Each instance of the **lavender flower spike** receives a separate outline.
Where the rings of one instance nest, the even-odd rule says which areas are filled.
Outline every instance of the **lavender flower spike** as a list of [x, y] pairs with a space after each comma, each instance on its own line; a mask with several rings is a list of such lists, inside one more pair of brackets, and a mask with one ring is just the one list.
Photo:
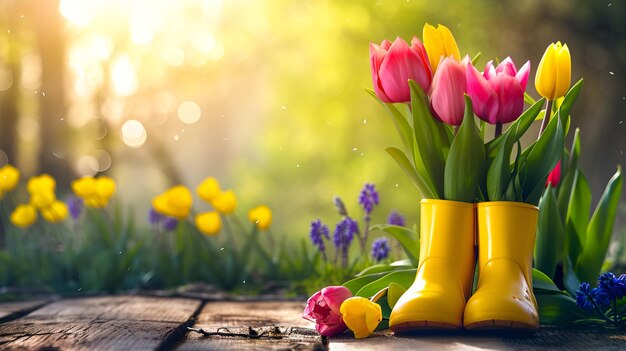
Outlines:
[[390, 252], [390, 248], [388, 244], [388, 239], [383, 237], [384, 238], [379, 238], [377, 239], [372, 243], [371, 254], [375, 261], [378, 262], [388, 257]]
[[366, 217], [369, 217], [375, 205], [379, 205], [379, 195], [375, 188], [375, 185], [372, 183], [366, 183], [360, 193], [359, 198], [359, 204], [362, 206], [366, 213]]
[[392, 210], [389, 215], [387, 219], [387, 223], [391, 225], [401, 226], [405, 226], [405, 218], [398, 211], [394, 210]]
[[311, 222], [310, 231], [310, 237], [312, 242], [318, 249], [323, 255], [325, 258], [325, 246], [323, 238], [329, 239], [329, 230], [327, 226], [322, 223], [320, 219], [317, 219]]

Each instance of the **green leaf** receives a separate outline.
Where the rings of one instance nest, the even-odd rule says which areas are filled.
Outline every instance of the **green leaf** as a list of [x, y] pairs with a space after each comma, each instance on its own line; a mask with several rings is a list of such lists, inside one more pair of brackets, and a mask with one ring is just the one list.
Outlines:
[[360, 272], [355, 275], [355, 277], [359, 277], [371, 274], [377, 273], [388, 272], [396, 270], [407, 269], [413, 268], [413, 264], [403, 265], [380, 264], [378, 264], [367, 267]]
[[444, 186], [444, 191], [445, 199], [450, 200], [469, 202], [473, 202], [476, 198], [479, 191], [479, 186], [484, 183], [485, 156], [484, 145], [474, 121], [471, 99], [465, 94], [465, 112], [463, 121], [454, 140], [453, 140], [445, 167]]
[[367, 89], [365, 90], [384, 107], [387, 111], [393, 122], [405, 148], [409, 153], [413, 154], [413, 148], [412, 135], [413, 135], [410, 124], [402, 113], [392, 104], [384, 102], [378, 98], [374, 91]]
[[514, 143], [510, 134], [506, 133], [504, 140], [498, 149], [495, 157], [488, 167], [487, 178], [487, 193], [489, 201], [498, 201], [502, 200], [506, 191], [511, 178], [510, 161], [511, 153]]
[[378, 224], [370, 227], [370, 230], [380, 230], [384, 231], [390, 235], [399, 242], [405, 252], [411, 261], [416, 263], [419, 259], [420, 246], [419, 239], [418, 235], [413, 231], [405, 227], [398, 226], [385, 224]]
[[539, 203], [539, 213], [537, 231], [534, 252], [534, 266], [549, 277], [553, 277], [555, 273], [557, 264], [561, 259], [563, 251], [563, 228], [560, 215], [558, 211], [556, 196], [552, 187], [548, 185]]
[[477, 66], [476, 65], [482, 54], [481, 52], [478, 52], [472, 59], [471, 61], [473, 66]]
[[391, 282], [394, 282], [408, 289], [415, 279], [416, 275], [417, 269], [411, 269], [405, 270], [395, 271], [387, 274], [365, 285], [354, 294], [356, 296], [360, 296], [369, 298], [374, 295], [383, 288], [388, 287]]
[[402, 151], [397, 148], [393, 147], [388, 147], [384, 149], [396, 162], [400, 167], [409, 177], [417, 187], [423, 197], [428, 198], [436, 198], [436, 195], [430, 185], [425, 181], [420, 173], [419, 174], [407, 157]]
[[565, 118], [569, 117], [572, 108], [579, 94], [584, 82], [582, 77], [578, 82], [574, 84], [566, 94], [562, 103], [559, 109], [560, 114]]
[[575, 301], [572, 297], [562, 294], [550, 294], [552, 293], [544, 294], [540, 293], [535, 295], [537, 302], [539, 311], [539, 316], [541, 324], [556, 325], [569, 325], [575, 320], [580, 318], [580, 314], [576, 312], [578, 309]]
[[407, 288], [395, 282], [391, 282], [389, 285], [387, 295], [387, 301], [390, 307], [393, 308], [402, 295], [408, 290]]
[[525, 92], [524, 95], [524, 101], [529, 104], [532, 105], [536, 103], [536, 102], [529, 94]]
[[594, 212], [587, 228], [586, 239], [583, 250], [576, 263], [575, 270], [579, 278], [583, 281], [591, 281], [595, 280], [599, 273], [606, 255], [612, 232], [617, 212], [622, 189], [622, 180], [621, 167], [618, 165], [617, 172], [610, 180]]
[[506, 135], [512, 135], [513, 137], [512, 141], [517, 142], [525, 133], [534, 121], [536, 116], [540, 113], [546, 100], [542, 98], [535, 103], [520, 115], [518, 119], [510, 125], [504, 133], [487, 143], [485, 147], [488, 159], [495, 157], [498, 148], [504, 140]]
[[426, 182], [432, 184], [433, 188], [433, 193], [440, 199], [444, 187], [443, 178], [445, 163], [445, 157], [444, 152], [446, 140], [442, 140], [442, 135], [446, 135], [445, 126], [442, 122], [435, 119], [431, 113], [427, 98], [419, 85], [414, 81], [410, 79], [409, 83], [411, 94], [411, 110], [413, 117], [413, 140], [415, 147], [414, 156], [418, 154], [424, 166], [423, 170], [417, 167], [418, 171], [423, 171], [423, 177]]
[[542, 291], [558, 293], [563, 293], [548, 276], [542, 272], [535, 268], [532, 268], [532, 275], [533, 291], [537, 292], [538, 291]]
[[563, 126], [560, 118], [553, 118], [538, 140], [532, 146], [529, 150], [528, 154], [520, 165], [522, 188], [525, 202], [536, 204], [543, 192], [543, 188], [548, 175], [560, 159], [564, 148], [564, 137]]
[[571, 259], [569, 255], [565, 254], [563, 257], [563, 284], [565, 288], [570, 295], [575, 296], [575, 294], [578, 289], [581, 282], [574, 270], [573, 264]]
[[567, 250], [570, 256], [575, 261], [582, 249], [582, 245], [586, 240], [586, 233], [589, 220], [589, 216], [591, 209], [591, 191], [587, 182], [582, 172], [577, 169], [574, 174], [574, 180], [572, 186], [565, 224], [566, 234], [569, 238]]
[[361, 276], [350, 280], [341, 285], [347, 288], [351, 291], [354, 296], [361, 288], [370, 283], [389, 274], [389, 272], [381, 272], [379, 273], [374, 273], [366, 275]]

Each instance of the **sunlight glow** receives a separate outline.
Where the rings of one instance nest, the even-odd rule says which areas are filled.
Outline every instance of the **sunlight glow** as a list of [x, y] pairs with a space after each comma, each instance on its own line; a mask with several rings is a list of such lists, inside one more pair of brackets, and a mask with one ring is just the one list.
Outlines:
[[133, 148], [139, 148], [145, 143], [147, 138], [147, 134], [145, 129], [142, 123], [136, 120], [127, 120], [123, 125], [121, 130], [123, 142], [127, 145]]
[[112, 88], [114, 92], [120, 96], [128, 96], [133, 94], [137, 91], [139, 83], [133, 66], [128, 56], [124, 54], [119, 56], [119, 57], [113, 64], [111, 71]]
[[181, 103], [177, 111], [178, 118], [184, 123], [189, 124], [193, 124], [197, 122], [201, 117], [201, 109], [198, 104], [192, 101], [186, 101]]

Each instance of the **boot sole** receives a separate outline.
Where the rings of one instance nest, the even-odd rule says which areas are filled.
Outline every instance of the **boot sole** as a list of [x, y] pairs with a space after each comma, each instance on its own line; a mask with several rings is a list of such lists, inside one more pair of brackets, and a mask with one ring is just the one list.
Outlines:
[[489, 319], [491, 320], [486, 320], [472, 323], [464, 326], [465, 329], [472, 330], [506, 330], [529, 331], [535, 331], [540, 328], [537, 326], [515, 321], [505, 320]]
[[410, 321], [401, 323], [394, 325], [389, 328], [395, 333], [408, 333], [417, 331], [436, 330], [458, 330], [462, 328], [459, 326], [442, 322], [423, 320], [421, 321]]

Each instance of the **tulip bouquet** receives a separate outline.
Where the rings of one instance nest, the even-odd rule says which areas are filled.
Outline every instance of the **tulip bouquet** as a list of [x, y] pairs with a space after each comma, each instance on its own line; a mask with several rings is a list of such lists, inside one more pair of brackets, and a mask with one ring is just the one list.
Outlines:
[[[476, 68], [480, 56], [462, 58], [451, 31], [443, 25], [436, 27], [425, 24], [423, 32], [423, 43], [415, 36], [409, 45], [402, 38], [369, 45], [373, 91], [368, 91], [387, 111], [398, 132], [404, 149], [389, 147], [385, 149], [417, 187], [426, 202], [422, 202], [422, 222], [422, 238], [408, 228], [391, 225], [378, 225], [371, 228], [385, 230], [398, 240], [417, 269], [395, 264], [371, 266], [343, 285], [352, 295], [376, 301], [381, 309], [379, 328], [385, 328], [389, 319], [395, 331], [413, 330], [423, 325], [441, 325], [447, 328], [475, 328], [492, 327], [499, 318], [503, 318], [503, 326], [530, 329], [538, 328], [540, 319], [543, 324], [567, 324], [584, 316], [576, 312], [574, 296], [581, 279], [590, 281], [599, 274], [609, 242], [621, 191], [621, 170], [612, 178], [590, 221], [590, 191], [578, 164], [580, 148], [577, 130], [571, 150], [564, 146], [570, 123], [570, 112], [583, 84], [582, 79], [570, 87], [571, 63], [569, 48], [559, 42], [548, 47], [539, 64], [535, 78], [535, 88], [542, 98], [536, 102], [525, 92], [531, 70], [530, 61], [518, 68], [509, 56], [497, 64], [489, 60], [482, 72]], [[478, 206], [478, 247], [493, 247], [479, 252], [479, 272], [490, 274], [484, 263], [495, 254], [519, 265], [521, 280], [510, 286], [530, 286], [535, 294], [526, 294], [526, 303], [520, 300], [509, 303], [502, 314], [524, 305], [525, 312], [511, 312], [510, 317], [484, 317], [483, 301], [506, 301], [508, 292], [500, 288], [509, 277], [490, 278], [479, 284], [470, 301], [473, 266], [472, 250], [448, 257], [442, 267], [457, 264], [457, 273], [472, 268], [466, 281], [450, 281], [428, 275], [423, 265], [433, 254], [433, 240], [437, 240], [437, 247], [449, 247], [444, 240], [472, 241], [475, 211]], [[438, 312], [449, 316], [441, 317], [430, 307], [437, 294], [449, 299], [444, 305], [458, 305], [461, 312]], [[467, 208], [468, 215], [446, 217], [445, 208], [438, 212], [429, 209], [442, 204], [439, 199], [449, 201], [458, 209]], [[542, 121], [539, 136], [523, 148], [522, 138], [537, 119]], [[455, 287], [460, 282], [470, 284], [457, 303], [453, 293], [436, 290], [443, 286]], [[356, 305], [352, 304], [337, 308], [344, 320], [355, 313]], [[508, 234], [517, 226], [529, 226], [523, 239]], [[527, 222], [522, 222], [514, 216], [499, 220], [496, 213], [521, 213]], [[552, 282], [557, 267], [563, 270], [563, 281]], [[494, 138], [486, 136], [487, 124], [493, 125]], [[470, 239], [461, 238], [461, 232], [469, 231]], [[501, 210], [508, 206], [516, 207], [516, 212]], [[413, 317], [417, 311], [429, 317]], [[352, 328], [346, 323], [361, 338], [365, 334]], [[320, 322], [305, 311], [305, 317]], [[533, 247], [535, 268], [531, 267]], [[456, 226], [447, 225], [451, 220], [458, 222]], [[534, 223], [538, 223], [536, 241]], [[558, 181], [562, 169], [565, 175]]]

